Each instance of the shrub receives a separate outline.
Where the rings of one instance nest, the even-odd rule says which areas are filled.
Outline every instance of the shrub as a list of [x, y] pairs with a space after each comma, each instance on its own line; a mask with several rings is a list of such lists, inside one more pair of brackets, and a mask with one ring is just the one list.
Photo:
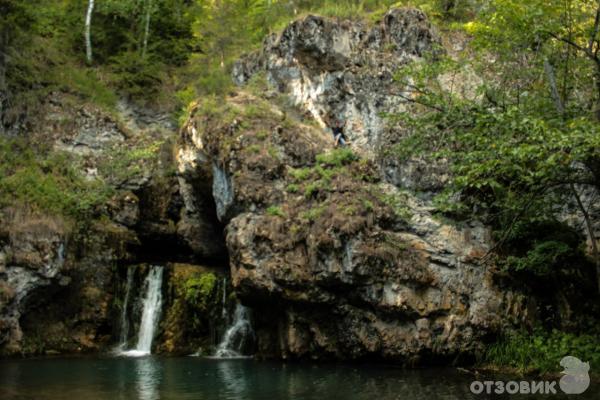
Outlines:
[[537, 330], [532, 333], [524, 332], [517, 332], [503, 337], [496, 343], [490, 346], [485, 356], [485, 362], [493, 365], [516, 368], [521, 372], [538, 371], [542, 373], [560, 371], [560, 360], [567, 355], [578, 357], [583, 361], [589, 361], [593, 370], [600, 367], [600, 337], [596, 334], [589, 334], [579, 335], [555, 330], [548, 332], [541, 330]]
[[559, 270], [583, 264], [583, 255], [579, 247], [582, 239], [578, 233], [568, 226], [560, 222], [549, 220], [525, 220], [517, 223], [506, 239], [502, 247], [506, 259], [501, 263], [504, 270], [511, 273], [523, 273], [540, 277], [549, 275]]
[[84, 218], [94, 211], [95, 207], [106, 201], [113, 193], [112, 189], [99, 180], [88, 181], [76, 167], [73, 159], [69, 154], [55, 153], [47, 154], [40, 150], [34, 150], [29, 143], [23, 140], [10, 140], [2, 139], [0, 143], [0, 196], [0, 207], [18, 203], [36, 210], [78, 218]]
[[290, 175], [295, 179], [299, 181], [303, 181], [307, 179], [312, 173], [313, 172], [311, 168], [305, 167], [306, 168], [294, 169], [293, 168], [289, 170]]
[[326, 153], [317, 155], [316, 158], [317, 163], [321, 165], [340, 167], [351, 163], [354, 161], [358, 160], [358, 158], [353, 152], [350, 148], [345, 147], [343, 148], [336, 149]]

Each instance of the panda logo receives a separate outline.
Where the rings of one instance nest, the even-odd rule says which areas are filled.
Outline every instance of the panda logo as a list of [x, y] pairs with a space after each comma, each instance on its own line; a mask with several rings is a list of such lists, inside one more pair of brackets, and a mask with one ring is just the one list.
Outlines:
[[576, 357], [570, 356], [566, 356], [560, 361], [560, 365], [564, 368], [563, 372], [564, 376], [560, 379], [559, 384], [562, 391], [567, 394], [581, 394], [590, 386], [590, 378], [588, 373], [590, 366], [588, 362], [583, 362]]

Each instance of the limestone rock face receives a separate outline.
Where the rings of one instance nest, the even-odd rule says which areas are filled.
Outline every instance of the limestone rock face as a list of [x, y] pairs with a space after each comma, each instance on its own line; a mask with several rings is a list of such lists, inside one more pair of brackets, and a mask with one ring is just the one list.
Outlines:
[[[391, 9], [379, 23], [371, 28], [360, 22], [338, 21], [316, 16], [310, 16], [292, 23], [281, 34], [269, 36], [260, 52], [251, 54], [241, 59], [233, 68], [233, 80], [239, 85], [243, 85], [258, 73], [266, 73], [267, 80], [279, 92], [284, 93], [297, 105], [306, 111], [322, 127], [327, 127], [331, 118], [339, 118], [346, 121], [346, 132], [354, 147], [371, 157], [386, 154], [380, 150], [391, 147], [404, 132], [389, 124], [383, 115], [396, 113], [406, 110], [406, 97], [412, 97], [411, 93], [395, 83], [394, 77], [400, 67], [412, 62], [424, 62], [425, 56], [434, 57], [442, 51], [440, 37], [423, 12], [415, 9]], [[379, 160], [385, 168], [392, 184], [401, 184], [410, 189], [429, 192], [439, 190], [447, 180], [444, 168], [424, 167], [417, 159], [398, 164], [396, 157], [384, 157]]]
[[333, 151], [330, 137], [308, 120], [291, 118], [270, 101], [240, 91], [219, 105], [201, 101], [184, 127], [179, 145], [179, 167], [184, 181], [207, 179], [211, 181], [219, 218], [225, 224], [232, 282], [238, 296], [254, 310], [260, 355], [267, 357], [356, 359], [370, 357], [408, 362], [418, 362], [477, 354], [484, 348], [486, 337], [512, 322], [527, 318], [528, 301], [521, 296], [497, 288], [486, 268], [476, 262], [489, 248], [489, 233], [486, 227], [477, 224], [459, 227], [436, 220], [427, 204], [383, 181], [377, 165], [344, 149]]

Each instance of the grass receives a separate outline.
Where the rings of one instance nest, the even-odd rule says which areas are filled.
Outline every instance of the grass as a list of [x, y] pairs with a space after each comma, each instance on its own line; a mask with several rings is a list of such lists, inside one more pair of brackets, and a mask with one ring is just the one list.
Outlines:
[[373, 202], [367, 199], [363, 199], [362, 202], [363, 206], [367, 212], [370, 212], [374, 210], [374, 206]]
[[329, 17], [335, 17], [343, 19], [361, 19], [370, 14], [374, 14], [374, 18], [382, 16], [387, 10], [389, 6], [401, 3], [396, 0], [362, 0], [358, 1], [348, 0], [342, 0], [338, 1], [324, 1], [321, 6], [313, 10], [314, 13]]
[[314, 207], [313, 207], [307, 211], [301, 213], [300, 217], [310, 222], [314, 222], [316, 220], [323, 214], [326, 209], [326, 204], [322, 204], [322, 205]]
[[386, 193], [382, 192], [379, 188], [375, 188], [370, 192], [374, 196], [380, 201], [390, 206], [396, 215], [397, 216], [406, 221], [409, 220], [412, 216], [410, 209], [407, 204], [407, 200], [405, 196], [401, 193], [393, 192], [395, 193]]
[[289, 170], [290, 175], [292, 175], [292, 177], [298, 181], [304, 181], [311, 175], [313, 171], [312, 169], [308, 167], [303, 167], [305, 168], [293, 169], [293, 168]]
[[305, 186], [304, 194], [307, 199], [312, 197], [317, 193], [322, 190], [330, 190], [331, 188], [330, 182], [329, 182], [325, 180], [321, 179], [312, 182]]
[[560, 360], [567, 355], [578, 357], [585, 362], [589, 362], [592, 371], [600, 369], [600, 336], [596, 334], [588, 334], [578, 335], [555, 330], [549, 332], [539, 329], [531, 333], [523, 331], [502, 338], [496, 343], [490, 346], [485, 356], [484, 362], [492, 366], [513, 368], [523, 373], [536, 371], [542, 373], [561, 371]]
[[297, 193], [299, 190], [299, 185], [292, 183], [293, 184], [289, 184], [286, 188], [286, 191], [290, 193]]
[[256, 134], [256, 138], [260, 140], [264, 140], [269, 136], [268, 132], [264, 131], [258, 131]]
[[272, 216], [285, 217], [286, 217], [286, 213], [278, 206], [273, 205], [269, 207], [268, 207], [266, 211], [268, 215]]
[[120, 146], [112, 151], [109, 157], [104, 158], [99, 166], [100, 173], [110, 181], [119, 184], [135, 178], [144, 172], [144, 170], [149, 168], [148, 165], [157, 161], [161, 148], [165, 142], [160, 140], [133, 148], [123, 147]]
[[249, 146], [245, 148], [248, 152], [256, 154], [260, 153], [261, 149], [261, 146], [257, 145], [258, 144], [254, 144]]
[[349, 147], [345, 147], [343, 148], [339, 148], [326, 153], [320, 154], [316, 156], [317, 163], [321, 166], [327, 166], [340, 167], [344, 165], [347, 165], [359, 159], [358, 158]]
[[58, 86], [63, 90], [71, 90], [93, 103], [109, 110], [114, 110], [118, 100], [118, 96], [114, 89], [113, 89], [106, 84], [106, 80], [108, 75], [99, 69], [85, 69], [80, 67], [69, 65], [64, 65], [60, 68], [55, 68], [52, 72], [52, 76]]
[[110, 187], [99, 180], [87, 180], [78, 168], [75, 158], [65, 153], [50, 153], [42, 149], [35, 149], [27, 141], [18, 139], [0, 139], [0, 207], [21, 204], [38, 211], [78, 218], [92, 213], [97, 206], [103, 203], [112, 195], [113, 191]]

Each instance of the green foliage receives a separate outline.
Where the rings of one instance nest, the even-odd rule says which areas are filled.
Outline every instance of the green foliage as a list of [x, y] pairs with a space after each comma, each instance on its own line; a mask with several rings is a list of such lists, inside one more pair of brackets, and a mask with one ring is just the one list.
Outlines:
[[296, 184], [289, 184], [286, 188], [286, 190], [290, 193], [297, 193], [299, 190], [299, 186]]
[[363, 207], [364, 207], [366, 211], [370, 212], [374, 210], [374, 206], [373, 202], [367, 199], [363, 199], [362, 201]]
[[95, 208], [106, 201], [112, 194], [112, 189], [99, 180], [88, 181], [76, 167], [77, 165], [69, 155], [60, 153], [50, 153], [32, 148], [30, 144], [22, 140], [1, 139], [0, 144], [0, 197], [0, 208], [20, 203], [26, 205], [36, 210], [78, 218], [87, 218], [95, 212]]
[[541, 276], [548, 275], [556, 268], [563, 266], [565, 261], [569, 259], [572, 255], [572, 249], [562, 242], [552, 241], [548, 241], [536, 244], [527, 253], [525, 257], [519, 257], [511, 256], [507, 257], [505, 267], [507, 270], [516, 272], [525, 271], [531, 272], [535, 275]]
[[502, 247], [506, 256], [505, 260], [500, 260], [500, 264], [504, 270], [514, 274], [528, 274], [539, 277], [554, 275], [559, 271], [574, 266], [585, 264], [584, 257], [579, 247], [582, 239], [578, 233], [565, 224], [555, 221], [539, 220], [521, 221], [517, 222], [506, 238]]
[[260, 152], [262, 148], [260, 145], [254, 144], [246, 147], [246, 151], [251, 153], [255, 153], [255, 154]]
[[[596, 186], [600, 162], [600, 128], [592, 111], [600, 98], [591, 82], [596, 74], [583, 53], [559, 39], [568, 35], [577, 43], [585, 47], [585, 36], [591, 35], [595, 5], [583, 2], [542, 1], [520, 2], [495, 0], [481, 7], [463, 27], [474, 36], [474, 44], [464, 58], [436, 57], [425, 63], [413, 63], [402, 70], [397, 77], [400, 83], [412, 93], [411, 101], [415, 104], [409, 111], [396, 117], [409, 134], [394, 150], [397, 157], [403, 160], [415, 156], [449, 163], [453, 178], [450, 187], [436, 200], [440, 210], [465, 219], [477, 216], [504, 233], [498, 240], [504, 241], [517, 222], [538, 219], [554, 219], [561, 206], [574, 199], [573, 184]], [[511, 268], [537, 270], [540, 263], [563, 258], [566, 248], [556, 243], [531, 242], [528, 250], [518, 255], [523, 259], [511, 259]], [[441, 76], [461, 76], [470, 68], [482, 78], [481, 85], [469, 95], [454, 86], [442, 85]], [[558, 86], [552, 92], [549, 70]], [[547, 261], [540, 258], [541, 251], [550, 251]], [[560, 99], [553, 98], [555, 91]], [[558, 108], [559, 101], [565, 110]]]
[[[174, 92], [175, 75], [179, 75], [197, 46], [198, 39], [194, 35], [192, 27], [201, 10], [196, 3], [183, 0], [112, 0], [96, 2], [92, 20], [92, 45], [94, 60], [91, 69], [84, 66], [85, 53], [83, 35], [87, 1], [73, 2], [55, 0], [33, 3], [2, 0], [0, 4], [0, 45], [3, 49], [0, 66], [6, 58], [6, 82], [11, 98], [8, 104], [9, 113], [20, 113], [29, 108], [35, 107], [48, 93], [57, 90], [78, 94], [84, 99], [109, 108], [115, 107], [117, 92], [138, 101], [172, 103], [172, 99], [162, 92]], [[150, 22], [147, 39], [145, 32], [147, 16]], [[12, 123], [8, 114], [5, 118], [5, 123]], [[144, 51], [145, 38], [149, 46]]]
[[161, 84], [165, 78], [164, 73], [166, 66], [159, 61], [149, 62], [145, 59], [140, 58], [138, 52], [122, 52], [110, 58], [111, 68], [115, 77], [115, 84], [120, 92], [130, 97], [138, 99], [147, 96], [156, 96], [159, 92]]
[[186, 280], [184, 285], [185, 289], [185, 293], [184, 297], [187, 304], [196, 309], [201, 310], [206, 310], [210, 303], [211, 298], [215, 295], [217, 287], [217, 278], [215, 274], [211, 273], [204, 273], [198, 276], [189, 278]]
[[297, 169], [293, 169], [293, 168], [289, 169], [289, 172], [293, 177], [295, 179], [298, 181], [304, 181], [311, 175], [313, 171], [311, 168], [305, 167], [303, 168]]
[[319, 165], [323, 166], [327, 166], [340, 167], [343, 165], [347, 165], [359, 159], [358, 158], [349, 147], [343, 147], [341, 148], [335, 149], [327, 153], [320, 154], [316, 156], [316, 160]]
[[158, 141], [147, 144], [141, 144], [137, 147], [131, 148], [123, 146], [118, 146], [110, 151], [108, 156], [102, 159], [99, 168], [99, 172], [111, 182], [117, 186], [126, 182], [140, 177], [144, 172], [152, 169], [152, 164], [156, 163], [162, 146], [166, 143], [162, 141]]
[[300, 217], [310, 222], [314, 222], [316, 220], [323, 214], [327, 207], [326, 203], [321, 205], [313, 207], [307, 211], [301, 213]]
[[273, 216], [286, 217], [286, 213], [278, 206], [273, 205], [269, 207], [268, 207], [266, 211], [268, 215]]
[[375, 187], [370, 190], [370, 192], [373, 196], [383, 203], [391, 207], [395, 214], [400, 218], [405, 221], [409, 220], [412, 216], [410, 209], [407, 204], [407, 199], [406, 195], [400, 192], [396, 192], [388, 193], [384, 192], [378, 188]]
[[260, 140], [265, 140], [268, 136], [269, 135], [268, 132], [264, 131], [258, 131], [256, 134], [256, 138]]
[[592, 370], [600, 368], [600, 337], [596, 334], [587, 334], [579, 335], [555, 330], [547, 332], [540, 329], [533, 332], [518, 332], [507, 336], [490, 346], [485, 356], [485, 362], [496, 366], [515, 368], [523, 373], [536, 371], [542, 373], [561, 371], [560, 360], [564, 357], [570, 355], [589, 362]]
[[329, 181], [324, 179], [320, 179], [309, 183], [305, 187], [304, 194], [307, 199], [312, 198], [313, 196], [321, 191], [326, 191], [332, 189]]

